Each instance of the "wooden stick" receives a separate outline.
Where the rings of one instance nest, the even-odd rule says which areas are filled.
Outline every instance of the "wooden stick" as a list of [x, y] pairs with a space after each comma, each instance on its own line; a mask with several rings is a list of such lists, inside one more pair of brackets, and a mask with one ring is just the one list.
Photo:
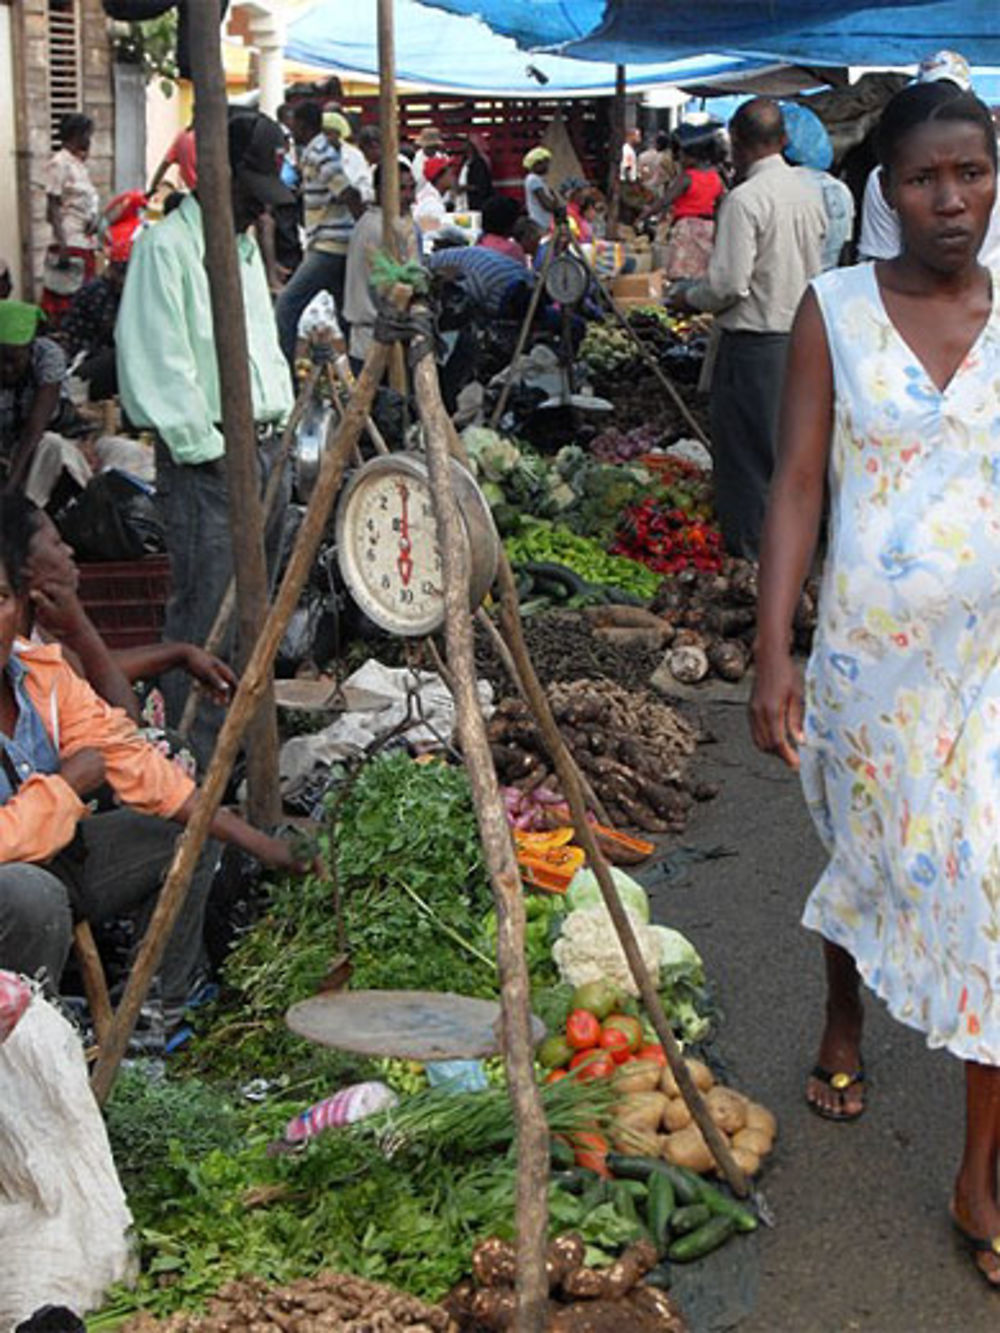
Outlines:
[[[277, 456], [266, 487], [263, 505], [265, 526], [270, 519], [295, 433], [318, 381], [321, 371], [320, 366], [313, 366], [299, 394], [284, 428]], [[226, 638], [235, 606], [236, 596], [235, 578], [231, 578], [204, 645], [204, 651], [215, 654], [219, 652]], [[187, 697], [178, 730], [182, 738], [187, 736], [194, 722], [201, 700], [198, 689], [192, 684]]]
[[547, 1207], [549, 1136], [534, 1072], [529, 978], [525, 955], [525, 911], [522, 885], [477, 693], [472, 622], [469, 612], [470, 552], [455, 496], [448, 439], [451, 424], [442, 402], [432, 353], [422, 356], [414, 370], [415, 395], [425, 431], [426, 453], [443, 567], [446, 642], [463, 757], [472, 790], [487, 868], [493, 888], [498, 924], [498, 947], [504, 1051], [517, 1132], [518, 1155], [516, 1212], [517, 1298], [516, 1328], [522, 1333], [542, 1333], [549, 1290], [545, 1264], [548, 1211]]
[[502, 387], [501, 392], [490, 418], [489, 424], [491, 429], [497, 429], [513, 387], [514, 374], [528, 338], [540, 300], [544, 291], [549, 268], [555, 253], [555, 238], [551, 237], [547, 246], [542, 268], [535, 281], [530, 300], [518, 337], [510, 364], [508, 376]]
[[[383, 248], [394, 259], [400, 259], [395, 227], [400, 211], [398, 166], [399, 154], [399, 125], [395, 65], [394, 0], [377, 0], [377, 36], [379, 60], [379, 114], [382, 169], [381, 173], [380, 203], [382, 208]], [[401, 394], [407, 393], [407, 379], [404, 352], [401, 345], [395, 344], [390, 351], [389, 370], [390, 386]]]
[[176, 919], [183, 908], [192, 874], [220, 805], [243, 733], [268, 686], [273, 661], [325, 533], [329, 513], [340, 486], [346, 461], [356, 442], [386, 366], [388, 349], [376, 343], [367, 356], [354, 397], [324, 452], [317, 482], [301, 525], [280, 588], [243, 673], [235, 697], [221, 729], [192, 817], [183, 833], [125, 987], [125, 991], [94, 1070], [92, 1089], [102, 1105], [110, 1092], [140, 1010]]
[[709, 1115], [705, 1102], [692, 1080], [635, 937], [631, 922], [623, 907], [607, 861], [590, 826], [578, 772], [557, 725], [546, 696], [531, 665], [519, 613], [516, 588], [509, 562], [502, 558], [498, 574], [501, 596], [500, 615], [507, 642], [528, 691], [528, 700], [570, 808], [577, 844], [582, 846], [599, 883], [602, 896], [629, 963], [630, 969], [681, 1093], [714, 1158], [737, 1196], [745, 1197], [749, 1191], [748, 1179], [733, 1157], [729, 1145]]
[[617, 240], [621, 202], [621, 163], [625, 137], [626, 101], [626, 66], [617, 63], [615, 70], [615, 91], [612, 106], [612, 117], [609, 172], [608, 177], [608, 218], [607, 233], [610, 240]]
[[[264, 527], [260, 501], [258, 463], [243, 296], [231, 194], [226, 87], [221, 54], [219, 11], [213, 3], [189, 6], [191, 64], [195, 93], [195, 126], [199, 149], [199, 196], [204, 232], [204, 260], [209, 286], [220, 391], [237, 614], [237, 663], [242, 666], [260, 632], [268, 603], [268, 582], [264, 549]], [[259, 710], [248, 728], [247, 767], [250, 813], [255, 821], [272, 826], [279, 817], [277, 716], [273, 692], [269, 682], [261, 697]]]
[[85, 994], [93, 1021], [96, 1040], [98, 1047], [103, 1043], [110, 1028], [113, 1016], [104, 968], [95, 942], [90, 923], [81, 919], [73, 927], [73, 939], [77, 960], [80, 968]]

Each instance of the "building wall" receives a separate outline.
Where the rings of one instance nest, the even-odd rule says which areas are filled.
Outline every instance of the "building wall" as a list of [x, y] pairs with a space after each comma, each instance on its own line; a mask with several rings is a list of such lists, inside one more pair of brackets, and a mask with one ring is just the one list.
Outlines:
[[[46, 165], [54, 149], [53, 120], [53, 71], [50, 58], [50, 0], [17, 0], [13, 8], [13, 20], [20, 27], [14, 41], [20, 53], [17, 89], [19, 176], [19, 209], [21, 224], [25, 290], [39, 294], [43, 256], [49, 240], [44, 183]], [[76, 19], [77, 108], [94, 120], [94, 133], [88, 166], [103, 203], [111, 197], [114, 173], [114, 144], [112, 58], [108, 21], [99, 0], [72, 0]]]

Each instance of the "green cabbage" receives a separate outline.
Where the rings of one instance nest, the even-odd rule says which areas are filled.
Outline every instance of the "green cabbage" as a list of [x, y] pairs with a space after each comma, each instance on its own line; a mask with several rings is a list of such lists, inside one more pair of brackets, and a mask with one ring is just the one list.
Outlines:
[[[650, 922], [650, 905], [646, 892], [640, 884], [620, 868], [611, 867], [612, 876], [624, 907], [644, 923]], [[603, 899], [596, 876], [593, 871], [583, 867], [575, 875], [567, 891], [566, 900], [569, 910], [603, 906]]]

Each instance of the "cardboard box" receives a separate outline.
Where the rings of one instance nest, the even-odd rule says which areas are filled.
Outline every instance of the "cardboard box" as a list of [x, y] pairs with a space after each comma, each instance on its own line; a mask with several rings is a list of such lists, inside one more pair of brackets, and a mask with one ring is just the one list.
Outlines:
[[662, 299], [664, 274], [662, 270], [658, 269], [645, 273], [633, 273], [616, 277], [611, 283], [611, 293], [617, 303], [625, 308], [658, 303]]

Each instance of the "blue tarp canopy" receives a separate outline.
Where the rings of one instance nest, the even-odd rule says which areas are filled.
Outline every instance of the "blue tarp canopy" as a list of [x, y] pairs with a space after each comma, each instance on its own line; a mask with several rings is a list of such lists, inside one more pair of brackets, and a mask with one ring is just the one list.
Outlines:
[[[540, 96], [614, 92], [615, 65], [544, 54], [525, 54], [510, 37], [499, 35], [473, 16], [460, 17], [412, 0], [395, 0], [396, 78], [426, 87], [497, 95]], [[336, 5], [320, 2], [290, 24], [285, 49], [286, 58], [315, 66], [379, 77], [375, 0], [358, 0], [353, 5], [342, 0]], [[634, 88], [659, 84], [706, 83], [716, 77], [772, 68], [776, 62], [757, 58], [705, 55], [703, 43], [692, 57], [628, 70], [629, 86]], [[544, 82], [527, 72], [530, 67], [541, 72]]]
[[565, 56], [630, 64], [683, 58], [709, 50], [748, 58], [809, 65], [876, 66], [915, 64], [927, 53], [943, 46], [961, 52], [972, 65], [1000, 65], [1000, 7], [997, 0], [799, 0], [428, 0], [433, 5], [454, 14], [474, 14], [527, 50], [557, 49]]

